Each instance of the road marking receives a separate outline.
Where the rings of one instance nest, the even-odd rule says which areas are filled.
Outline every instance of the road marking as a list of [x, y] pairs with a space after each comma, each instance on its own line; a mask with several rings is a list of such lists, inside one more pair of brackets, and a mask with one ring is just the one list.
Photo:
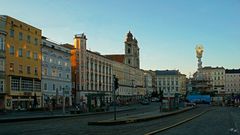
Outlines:
[[208, 113], [207, 112], [215, 109], [210, 109], [208, 110], [207, 110], [203, 112], [201, 112], [201, 113], [194, 116], [186, 119], [182, 121], [176, 123], [170, 126], [159, 129], [149, 132], [143, 135], [153, 135], [160, 132], [164, 131], [177, 126], [192, 120], [195, 118], [196, 118], [204, 114], [204, 113]]

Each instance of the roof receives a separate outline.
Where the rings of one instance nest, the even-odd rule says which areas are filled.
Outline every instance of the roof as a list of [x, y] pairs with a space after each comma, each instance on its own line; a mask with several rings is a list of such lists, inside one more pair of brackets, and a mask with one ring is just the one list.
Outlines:
[[204, 69], [206, 70], [217, 69], [224, 69], [224, 67], [216, 67], [206, 66], [201, 69], [205, 70]]
[[155, 73], [156, 71], [156, 75], [178, 75], [181, 73], [177, 70], [156, 70]]
[[240, 73], [240, 69], [227, 69], [226, 68], [225, 73], [231, 74], [236, 73]]
[[67, 43], [65, 44], [60, 45], [63, 46], [63, 47], [71, 49], [71, 50], [76, 49], [73, 45]]
[[114, 55], [105, 55], [105, 57], [111, 60], [116, 61], [122, 63], [124, 63], [124, 59], [125, 55], [121, 54], [118, 54]]

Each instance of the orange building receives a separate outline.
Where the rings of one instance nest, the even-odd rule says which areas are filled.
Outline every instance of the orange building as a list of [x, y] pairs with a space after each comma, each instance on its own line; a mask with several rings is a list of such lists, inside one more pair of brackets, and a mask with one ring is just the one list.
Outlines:
[[5, 69], [4, 74], [4, 83], [6, 84], [2, 93], [1, 100], [0, 100], [2, 109], [26, 109], [34, 107], [41, 107], [41, 96], [42, 98], [41, 91], [41, 37], [42, 35], [41, 30], [30, 25], [8, 16], [0, 16], [1, 31], [4, 33], [3, 39], [5, 48], [4, 53], [4, 60], [5, 58], [4, 65]]

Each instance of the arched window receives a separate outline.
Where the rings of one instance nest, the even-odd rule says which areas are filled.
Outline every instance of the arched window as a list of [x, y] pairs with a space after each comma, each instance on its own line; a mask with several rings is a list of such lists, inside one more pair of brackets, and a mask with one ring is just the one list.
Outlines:
[[128, 53], [130, 54], [131, 53], [131, 49], [129, 47], [128, 49]]
[[129, 58], [128, 60], [128, 64], [131, 64], [131, 60]]

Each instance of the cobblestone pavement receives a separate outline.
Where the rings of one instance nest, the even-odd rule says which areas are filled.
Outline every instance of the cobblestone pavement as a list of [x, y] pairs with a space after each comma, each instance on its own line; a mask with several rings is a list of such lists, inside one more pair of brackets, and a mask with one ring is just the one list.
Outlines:
[[[171, 125], [202, 112], [210, 108], [211, 107], [206, 106], [202, 106], [192, 110], [186, 112], [171, 116], [163, 118], [145, 122], [135, 123], [123, 125], [107, 126], [91, 126], [86, 124], [90, 121], [94, 121], [98, 120], [109, 119], [113, 117], [112, 114], [106, 114], [68, 118], [47, 120], [31, 121], [27, 122], [5, 123], [0, 124], [0, 134], [9, 135], [13, 134], [24, 135], [49, 135], [47, 134], [56, 135], [77, 135], [75, 134], [84, 135], [132, 135], [134, 134], [139, 135], [147, 133], [151, 131]], [[187, 123], [174, 128], [163, 132], [165, 134], [179, 134], [179, 132], [183, 132], [184, 135], [192, 134], [196, 135], [201, 133], [203, 129], [201, 127], [205, 127], [210, 131], [212, 127], [208, 126], [210, 120], [216, 122], [212, 122], [213, 126], [215, 124], [214, 130], [221, 130], [217, 128], [223, 128], [220, 123], [226, 123], [222, 125], [227, 129], [233, 126], [233, 119], [239, 120], [239, 116], [235, 114], [240, 113], [235, 108], [219, 107], [213, 107], [217, 109], [212, 111], [211, 111]], [[130, 112], [126, 112], [118, 113], [119, 117], [147, 112], [156, 110], [158, 106], [156, 105], [151, 105], [149, 106], [143, 106], [136, 110]], [[234, 124], [239, 126], [239, 122]], [[202, 124], [198, 124], [199, 120]], [[192, 127], [196, 130], [191, 129]], [[181, 128], [178, 130], [174, 129]], [[198, 132], [194, 131], [200, 131]]]

